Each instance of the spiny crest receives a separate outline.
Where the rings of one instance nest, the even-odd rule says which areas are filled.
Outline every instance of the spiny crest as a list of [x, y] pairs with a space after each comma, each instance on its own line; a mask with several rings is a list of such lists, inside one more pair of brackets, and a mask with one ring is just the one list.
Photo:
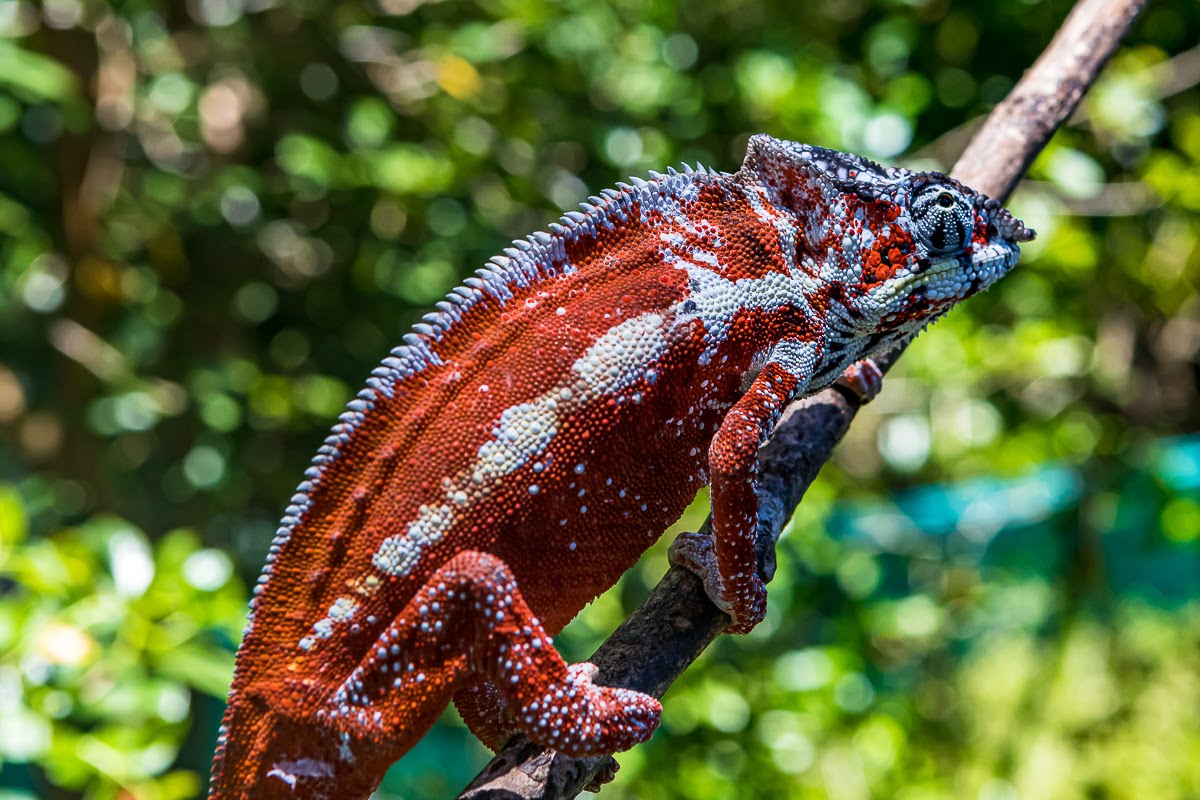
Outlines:
[[566, 247], [582, 237], [594, 236], [599, 227], [613, 227], [616, 223], [627, 221], [632, 209], [637, 208], [643, 222], [649, 211], [691, 194], [697, 181], [722, 174], [698, 164], [694, 168], [684, 163], [682, 172], [669, 167], [666, 174], [651, 171], [651, 181], [631, 176], [632, 184], [621, 182], [580, 204], [582, 212], [570, 211], [548, 226], [549, 232], [537, 231], [515, 241], [452, 291], [405, 336], [405, 344], [396, 348], [372, 374], [368, 385], [391, 397], [396, 385], [428, 364], [438, 362], [433, 346], [477, 304], [491, 299], [503, 305], [512, 299], [514, 291], [574, 271]]
[[838, 192], [876, 198], [915, 173], [899, 168], [886, 168], [864, 157], [807, 144], [776, 139], [766, 134], [757, 134], [750, 138], [743, 169], [760, 176], [766, 183], [789, 186], [797, 183], [814, 182]]

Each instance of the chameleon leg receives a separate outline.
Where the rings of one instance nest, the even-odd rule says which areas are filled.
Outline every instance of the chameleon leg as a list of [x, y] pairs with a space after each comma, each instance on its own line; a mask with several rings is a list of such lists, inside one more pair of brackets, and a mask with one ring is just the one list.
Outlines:
[[680, 535], [671, 547], [671, 561], [699, 574], [712, 601], [733, 618], [727, 632], [748, 633], [766, 614], [766, 590], [757, 568], [756, 540], [758, 531], [758, 508], [756, 490], [758, 448], [773, 429], [788, 401], [806, 387], [815, 361], [815, 344], [788, 340], [779, 345], [743, 397], [728, 411], [709, 449], [713, 538], [693, 533]]
[[[437, 570], [376, 643], [334, 696], [332, 713], [363, 734], [373, 729], [383, 738], [432, 724], [430, 708], [437, 714], [468, 679], [469, 674], [483, 676], [496, 690], [474, 689], [467, 696], [504, 706], [519, 729], [533, 741], [573, 756], [593, 756], [623, 750], [649, 738], [658, 723], [661, 706], [655, 698], [634, 691], [593, 685], [596, 667], [588, 662], [567, 666], [521, 595], [514, 576], [502, 560], [488, 553], [463, 551]], [[504, 722], [503, 715], [485, 727], [484, 735], [494, 740]]]
[[455, 694], [453, 700], [457, 710], [471, 733], [493, 752], [499, 751], [520, 729], [510, 712], [499, 687], [483, 675], [471, 675]]

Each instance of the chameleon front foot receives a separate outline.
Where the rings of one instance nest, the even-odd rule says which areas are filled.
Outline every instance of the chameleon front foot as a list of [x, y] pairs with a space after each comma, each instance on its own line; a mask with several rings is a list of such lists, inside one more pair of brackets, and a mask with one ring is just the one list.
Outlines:
[[856, 395], [861, 403], [865, 404], [874, 399], [882, 389], [883, 381], [883, 372], [872, 358], [865, 358], [849, 366], [836, 381], [838, 385], [848, 389]]
[[736, 598], [731, 598], [718, 567], [715, 543], [713, 536], [694, 532], [685, 532], [678, 535], [668, 550], [668, 556], [671, 563], [684, 568], [696, 575], [702, 582], [706, 594], [716, 607], [731, 617], [731, 624], [725, 628], [726, 633], [740, 634], [749, 633], [766, 615], [766, 588], [758, 576], [753, 576], [747, 596], [739, 603]]
[[599, 792], [604, 785], [614, 780], [616, 775], [620, 768], [619, 764], [614, 757], [609, 756], [598, 769], [596, 773], [583, 789], [588, 792]]

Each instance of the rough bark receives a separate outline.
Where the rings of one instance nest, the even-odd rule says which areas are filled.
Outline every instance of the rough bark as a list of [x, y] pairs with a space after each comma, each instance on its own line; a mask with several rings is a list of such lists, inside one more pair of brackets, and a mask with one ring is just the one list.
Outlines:
[[[1079, 0], [1046, 50], [974, 136], [951, 174], [971, 187], [1003, 202], [1055, 131], [1073, 112], [1144, 6], [1146, 0]], [[659, 697], [723, 629], [729, 619], [709, 602], [698, 579], [688, 572], [673, 566], [647, 598], [597, 651], [591, 659], [600, 669], [599, 683], [631, 688]], [[774, 573], [774, 543], [803, 495], [855, 417], [859, 405], [849, 393], [834, 388], [792, 405], [760, 453], [759, 509], [764, 521], [760, 551], [768, 578]], [[608, 758], [572, 759], [516, 736], [463, 791], [459, 800], [547, 800], [577, 796], [608, 763]], [[879, 363], [885, 373], [901, 353], [897, 350]]]

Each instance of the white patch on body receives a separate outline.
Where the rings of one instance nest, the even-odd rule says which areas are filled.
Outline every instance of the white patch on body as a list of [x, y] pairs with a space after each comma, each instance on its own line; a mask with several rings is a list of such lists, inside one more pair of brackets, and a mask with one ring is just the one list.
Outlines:
[[477, 472], [485, 480], [492, 480], [515, 471], [544, 450], [557, 432], [556, 401], [543, 395], [534, 401], [510, 407], [501, 414], [500, 421], [492, 430], [493, 438], [481, 446], [477, 454], [477, 470], [472, 471], [473, 478]]
[[664, 318], [655, 312], [628, 319], [607, 331], [571, 366], [571, 373], [579, 377], [573, 386], [578, 390], [573, 396], [572, 405], [585, 403], [600, 396], [614, 394], [630, 387], [641, 377], [646, 366], [661, 359], [666, 353], [669, 345]]
[[797, 393], [803, 393], [806, 385], [817, 366], [819, 349], [817, 344], [813, 342], [794, 339], [785, 339], [773, 346], [768, 362], [778, 364], [798, 380]]
[[352, 763], [356, 760], [354, 754], [349, 745], [350, 738], [348, 733], [343, 732], [340, 737], [338, 754], [340, 759], [345, 762]]
[[328, 612], [329, 619], [339, 622], [345, 621], [351, 619], [358, 608], [358, 603], [352, 599], [347, 597], [340, 597], [333, 603]]
[[359, 607], [358, 602], [348, 597], [340, 597], [330, 607], [325, 618], [321, 619], [312, 626], [314, 636], [305, 636], [299, 641], [298, 646], [305, 651], [310, 651], [316, 642], [314, 638], [328, 639], [332, 636], [334, 623], [347, 621], [351, 619]]
[[[385, 538], [372, 558], [374, 566], [387, 575], [406, 576], [419, 561], [422, 554], [427, 548], [437, 543], [452, 526], [456, 516], [450, 504], [435, 505], [421, 505], [417, 518], [408, 524], [405, 533]], [[453, 499], [453, 490], [448, 496]]]
[[[687, 271], [692, 288], [687, 299], [675, 305], [676, 318], [681, 324], [696, 319], [704, 326], [706, 347], [702, 359], [712, 359], [720, 345], [727, 337], [735, 315], [740, 311], [749, 309], [773, 312], [789, 307], [799, 308], [804, 315], [812, 314], [805, 292], [808, 282], [782, 273], [770, 272], [758, 278], [748, 278], [732, 281], [713, 270], [688, 261], [678, 260], [676, 267]], [[684, 306], [689, 300], [695, 306], [685, 312]]]
[[650, 313], [624, 320], [601, 335], [570, 367], [565, 382], [536, 398], [504, 409], [492, 431], [492, 437], [479, 448], [475, 461], [446, 485], [445, 503], [436, 506], [422, 505], [417, 518], [408, 524], [405, 533], [385, 538], [372, 558], [374, 566], [388, 575], [406, 576], [416, 567], [425, 551], [443, 537], [460, 516], [456, 509], [469, 509], [478, 498], [488, 495], [501, 480], [543, 454], [558, 433], [559, 418], [599, 398], [617, 394], [633, 385], [649, 366], [665, 356], [669, 347], [667, 322], [661, 314]]

